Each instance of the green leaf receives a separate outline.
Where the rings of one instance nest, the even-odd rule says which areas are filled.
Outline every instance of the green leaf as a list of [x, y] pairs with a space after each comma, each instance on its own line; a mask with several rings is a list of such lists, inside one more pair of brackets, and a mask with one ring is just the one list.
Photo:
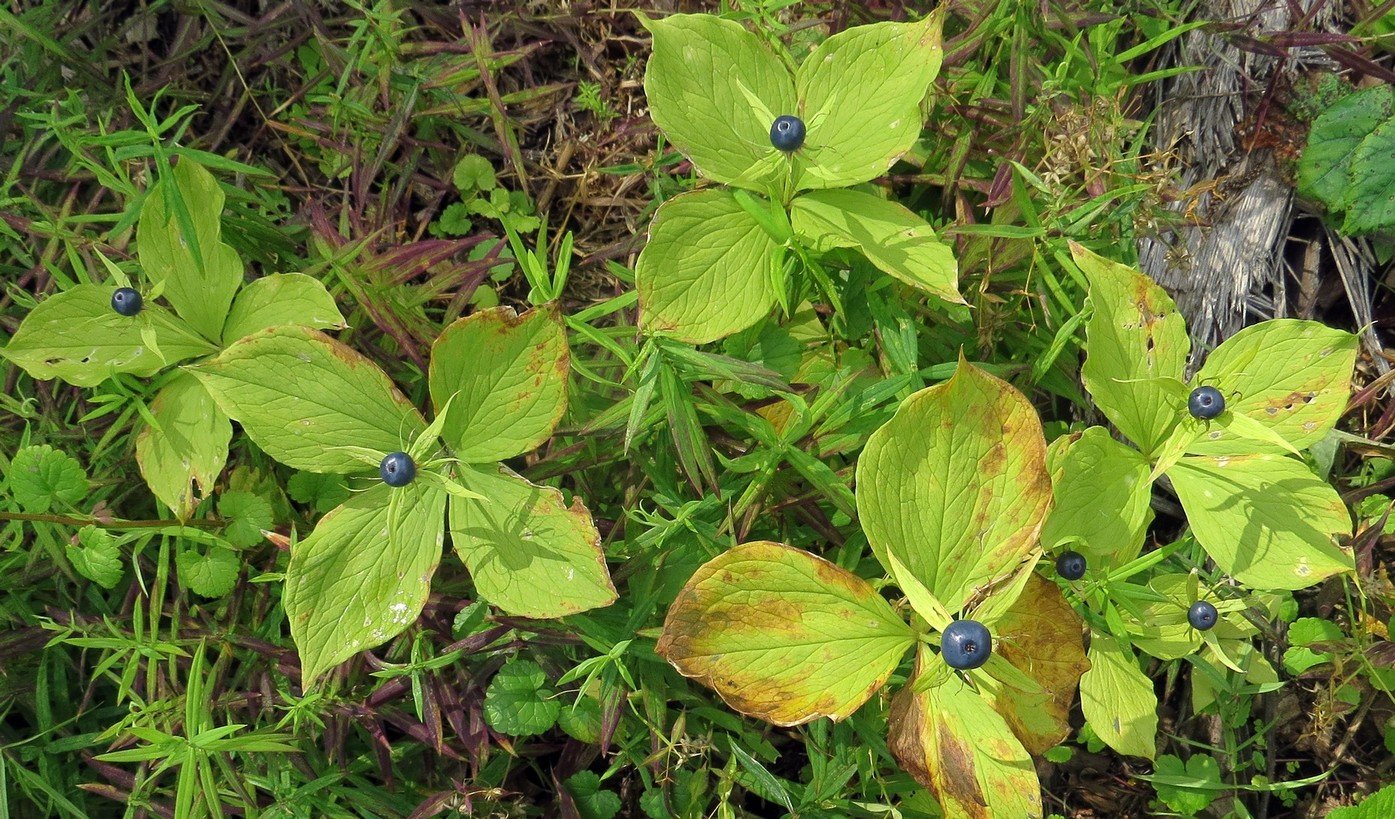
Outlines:
[[115, 588], [123, 573], [123, 564], [121, 551], [112, 535], [105, 530], [89, 525], [78, 530], [76, 543], [68, 543], [65, 548], [66, 557], [79, 575], [107, 589]]
[[1001, 617], [986, 623], [994, 633], [995, 653], [1042, 687], [1045, 697], [1021, 693], [988, 676], [985, 685], [985, 694], [994, 708], [1005, 720], [1017, 738], [1030, 753], [1040, 754], [1062, 742], [1070, 732], [1070, 711], [1082, 673], [1089, 668], [1084, 647], [1082, 621], [1054, 583], [1032, 572], [1020, 596]]
[[799, 154], [797, 188], [833, 188], [861, 183], [881, 175], [920, 137], [923, 121], [920, 107], [939, 71], [943, 55], [942, 40], [943, 11], [937, 12], [916, 23], [889, 22], [853, 27], [826, 39], [799, 67], [796, 83], [807, 128], [807, 139]]
[[495, 169], [488, 158], [475, 154], [466, 154], [457, 161], [452, 173], [452, 181], [457, 190], [465, 194], [471, 194], [475, 192], [493, 190], [497, 184]]
[[319, 329], [337, 329], [345, 327], [346, 323], [333, 298], [320, 281], [307, 275], [296, 273], [266, 275], [253, 281], [241, 290], [233, 303], [223, 331], [223, 344], [229, 344], [263, 329], [287, 325], [295, 325]]
[[177, 555], [176, 562], [180, 583], [195, 593], [208, 598], [220, 598], [231, 592], [235, 585], [242, 564], [236, 553], [223, 546], [209, 546], [205, 552], [195, 548], [188, 548]]
[[1367, 797], [1355, 806], [1338, 808], [1327, 814], [1327, 819], [1382, 819], [1386, 817], [1395, 816], [1395, 785], [1388, 785], [1376, 793]]
[[1040, 786], [1032, 759], [1002, 717], [958, 675], [950, 675], [940, 684], [918, 692], [914, 684], [908, 684], [893, 698], [888, 719], [888, 746], [900, 765], [933, 794], [947, 817], [1018, 817], [1039, 819], [1042, 815]]
[[680, 195], [662, 204], [655, 215], [648, 240], [637, 261], [635, 273], [643, 328], [695, 344], [711, 342], [751, 326], [768, 314], [777, 300], [770, 268], [778, 246], [753, 217], [742, 208], [729, 190], [709, 189]]
[[1382, 123], [1359, 143], [1352, 158], [1349, 184], [1343, 203], [1346, 212], [1342, 225], [1342, 232], [1353, 235], [1385, 231], [1395, 228], [1395, 198], [1389, 194], [1395, 184], [1395, 162], [1390, 161], [1395, 153], [1395, 117]]
[[576, 702], [562, 707], [558, 717], [558, 725], [570, 736], [584, 743], [594, 745], [598, 743], [602, 727], [603, 719], [599, 702], [588, 696], [581, 696]]
[[961, 360], [949, 382], [919, 391], [903, 402], [894, 417], [872, 435], [857, 465], [856, 494], [859, 517], [873, 550], [890, 571], [886, 554], [891, 553], [951, 612], [959, 611], [977, 589], [1007, 577], [1039, 549], [1037, 537], [1050, 501], [1051, 486], [1045, 467], [1045, 446], [1038, 416], [1025, 398], [1008, 384]]
[[350, 492], [342, 476], [301, 471], [292, 476], [287, 483], [287, 493], [297, 502], [309, 506], [321, 514], [326, 513], [350, 498]]
[[467, 488], [487, 498], [483, 501], [455, 495], [450, 498], [450, 525], [454, 548], [469, 570], [480, 596], [509, 614], [542, 618], [556, 618], [611, 604], [616, 598], [598, 536], [588, 511], [578, 498], [568, 507], [557, 489], [535, 486], [502, 466], [469, 471], [459, 479]]
[[295, 325], [268, 329], [236, 342], [211, 361], [190, 368], [226, 414], [241, 424], [251, 439], [275, 460], [297, 469], [345, 474], [365, 471], [365, 465], [347, 447], [363, 448], [384, 454], [404, 449], [426, 426], [424, 419], [374, 363], [350, 348], [317, 331]]
[[70, 506], [85, 498], [88, 488], [87, 475], [80, 462], [68, 454], [45, 444], [27, 446], [16, 452], [5, 475], [10, 493], [16, 502], [24, 511], [32, 513], [45, 513], [56, 507]]
[[1291, 674], [1300, 674], [1316, 666], [1333, 661], [1334, 656], [1331, 652], [1314, 650], [1309, 647], [1315, 643], [1344, 640], [1346, 636], [1340, 626], [1330, 621], [1318, 618], [1299, 618], [1290, 627], [1287, 635], [1290, 647], [1286, 649], [1283, 658], [1284, 667]]
[[867, 581], [812, 554], [777, 543], [755, 542], [740, 545], [703, 565], [687, 583], [668, 612], [656, 650], [684, 674], [712, 687], [735, 710], [784, 726], [801, 724], [824, 716], [839, 721], [851, 715], [885, 683], [916, 635]]
[[582, 771], [568, 778], [565, 784], [575, 801], [578, 812], [582, 819], [612, 819], [619, 814], [622, 804], [619, 795], [612, 791], [601, 787], [600, 777], [592, 771]]
[[1042, 529], [1042, 543], [1047, 549], [1068, 548], [1084, 553], [1090, 565], [1117, 567], [1137, 556], [1142, 547], [1147, 528], [1152, 520], [1150, 471], [1148, 462], [1135, 450], [1113, 439], [1103, 427], [1091, 427], [1073, 439], [1063, 438], [1053, 443], [1053, 448], [1060, 446], [1064, 450], [1052, 471], [1054, 503]]
[[1099, 738], [1119, 753], [1152, 759], [1155, 754], [1157, 723], [1157, 701], [1152, 682], [1140, 669], [1133, 651], [1128, 644], [1106, 634], [1094, 631], [1088, 653], [1090, 668], [1080, 679], [1081, 706], [1086, 719]]
[[430, 395], [437, 412], [443, 412], [447, 401], [454, 400], [444, 418], [442, 436], [457, 458], [470, 463], [493, 462], [529, 452], [548, 439], [566, 409], [569, 352], [563, 324], [555, 305], [516, 314], [511, 308], [501, 307], [479, 311], [448, 326], [433, 344], [429, 372]]
[[[42, 381], [57, 378], [79, 387], [95, 386], [118, 372], [147, 377], [176, 362], [214, 352], [216, 348], [158, 305], [148, 303], [136, 317], [119, 316], [110, 306], [115, 287], [83, 284], [42, 300], [26, 317], [1, 354], [24, 369], [31, 376]], [[141, 334], [144, 327], [158, 342], [158, 352], [151, 348]]]
[[183, 521], [192, 515], [199, 502], [211, 492], [226, 463], [232, 432], [231, 422], [196, 378], [182, 371], [174, 375], [160, 390], [148, 407], [159, 427], [144, 425], [136, 439], [136, 458], [141, 473], [154, 495]]
[[[1183, 816], [1193, 816], [1207, 809], [1223, 789], [1219, 766], [1213, 757], [1203, 753], [1194, 755], [1184, 763], [1180, 758], [1172, 755], [1159, 756], [1156, 762], [1153, 782], [1159, 799], [1170, 808]], [[1198, 786], [1188, 786], [1187, 781], [1195, 782]]]
[[1352, 177], [1353, 159], [1359, 145], [1379, 125], [1389, 119], [1395, 106], [1395, 96], [1388, 85], [1378, 85], [1346, 96], [1336, 102], [1312, 122], [1306, 145], [1298, 165], [1297, 182], [1300, 195], [1317, 199], [1331, 210], [1344, 209]]
[[797, 234], [817, 251], [825, 252], [834, 247], [857, 248], [880, 270], [912, 286], [954, 303], [965, 303], [957, 288], [957, 264], [951, 247], [938, 239], [932, 227], [916, 214], [898, 203], [855, 190], [829, 190], [810, 193], [796, 198], [791, 205], [791, 220]]
[[486, 690], [484, 705], [485, 717], [490, 726], [501, 733], [511, 736], [530, 736], [543, 733], [554, 725], [560, 713], [561, 705], [544, 686], [546, 679], [541, 667], [532, 661], [513, 659], [503, 665], [495, 675]]
[[236, 547], [248, 548], [259, 544], [263, 539], [262, 531], [271, 529], [273, 521], [273, 511], [270, 503], [264, 497], [245, 491], [228, 491], [221, 495], [218, 502], [218, 514], [227, 522], [223, 533], [225, 538]]
[[1264, 590], [1294, 590], [1309, 587], [1333, 575], [1354, 570], [1353, 556], [1337, 544], [1337, 536], [1350, 537], [1352, 529], [1350, 514], [1336, 491], [1298, 460], [1268, 453], [1229, 457], [1185, 457], [1168, 472], [1196, 539], [1223, 571], [1245, 584]]
[[287, 572], [283, 602], [301, 659], [302, 683], [307, 692], [323, 673], [361, 651], [383, 644], [415, 622], [427, 598], [432, 577], [441, 558], [446, 494], [419, 480], [397, 489], [381, 483], [357, 494], [321, 519], [310, 536], [293, 547]]
[[[1278, 318], [1242, 329], [1211, 353], [1195, 378], [1196, 382], [1214, 386], [1226, 396], [1228, 412], [1242, 414], [1272, 430], [1297, 449], [1306, 449], [1322, 439], [1332, 430], [1346, 408], [1358, 349], [1358, 336], [1311, 321]], [[1265, 443], [1239, 440], [1237, 434], [1214, 425], [1188, 450], [1196, 454], [1222, 455], [1277, 447]]]
[[771, 161], [778, 153], [769, 140], [774, 117], [797, 112], [793, 79], [784, 64], [754, 35], [737, 23], [706, 14], [675, 14], [660, 20], [641, 19], [653, 36], [653, 52], [647, 63], [644, 85], [651, 117], [674, 146], [684, 153], [704, 176], [717, 181], [763, 191], [781, 165]]
[[1147, 277], [1133, 269], [1107, 260], [1072, 242], [1072, 256], [1089, 280], [1092, 314], [1087, 325], [1087, 357], [1082, 369], [1084, 384], [1105, 416], [1149, 456], [1165, 438], [1186, 408], [1170, 400], [1168, 387], [1156, 379], [1180, 378], [1191, 347], [1183, 319], [1169, 295]]
[[[150, 281], [163, 286], [163, 294], [176, 311], [194, 330], [207, 339], [215, 340], [223, 337], [223, 327], [235, 294], [243, 281], [243, 265], [235, 250], [221, 240], [221, 219], [224, 195], [216, 179], [199, 164], [184, 156], [146, 195], [137, 226], [137, 249], [140, 263]], [[181, 207], [188, 216], [187, 222], [180, 216]]]

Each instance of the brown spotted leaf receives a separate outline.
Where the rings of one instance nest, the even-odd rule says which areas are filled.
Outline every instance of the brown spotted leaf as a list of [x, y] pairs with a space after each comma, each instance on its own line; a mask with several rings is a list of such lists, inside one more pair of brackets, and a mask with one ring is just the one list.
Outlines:
[[449, 412], [443, 423], [442, 438], [451, 446], [456, 457], [471, 463], [495, 462], [531, 451], [549, 437], [566, 408], [569, 353], [562, 321], [555, 306], [535, 308], [517, 316], [512, 308], [500, 307], [479, 311], [448, 326], [433, 344], [428, 381], [433, 404], [439, 413], [451, 400]]
[[826, 716], [838, 721], [852, 714], [883, 685], [916, 635], [867, 581], [815, 555], [777, 543], [755, 542], [738, 546], [703, 565], [687, 583], [668, 612], [657, 650], [684, 674], [714, 688], [730, 706], [739, 711], [786, 727]]
[[1148, 455], [1168, 436], [1182, 409], [1157, 379], [1181, 378], [1190, 349], [1185, 323], [1170, 296], [1148, 277], [1129, 267], [1114, 263], [1072, 242], [1072, 256], [1089, 281], [1089, 299], [1093, 312], [1087, 326], [1087, 356], [1081, 372], [1085, 386], [1108, 419]]
[[[1197, 375], [1197, 383], [1217, 387], [1226, 397], [1228, 410], [1248, 417], [1264, 425], [1297, 449], [1305, 449], [1325, 437], [1346, 409], [1358, 348], [1358, 336], [1311, 321], [1277, 318], [1241, 330], [1212, 352]], [[1237, 441], [1235, 435], [1215, 423], [1189, 451], [1199, 454], [1236, 454], [1264, 448], [1252, 440]]]
[[1002, 717], [958, 675], [949, 675], [939, 684], [917, 693], [915, 684], [908, 684], [893, 698], [889, 719], [888, 746], [901, 766], [936, 797], [948, 819], [1040, 818], [1042, 814], [1040, 787], [1032, 759]]
[[943, 384], [920, 391], [905, 401], [892, 419], [871, 436], [857, 467], [857, 503], [861, 522], [874, 551], [894, 576], [899, 563], [951, 612], [960, 610], [976, 590], [1006, 578], [1038, 550], [1038, 535], [1050, 501], [1051, 485], [1045, 466], [1045, 446], [1038, 416], [1025, 398], [1009, 384], [961, 360], [953, 378]]
[[1090, 667], [1085, 654], [1081, 618], [1065, 599], [1056, 584], [1032, 573], [1022, 593], [1002, 617], [989, 625], [995, 635], [995, 652], [1041, 685], [1047, 696], [1029, 696], [985, 675], [979, 679], [990, 688], [990, 701], [1030, 753], [1040, 754], [1060, 743], [1070, 732], [1069, 714], [1081, 675]]

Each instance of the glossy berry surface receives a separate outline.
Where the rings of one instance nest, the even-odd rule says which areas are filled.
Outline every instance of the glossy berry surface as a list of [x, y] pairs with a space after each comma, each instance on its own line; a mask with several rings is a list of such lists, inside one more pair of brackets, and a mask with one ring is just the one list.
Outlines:
[[770, 136], [772, 145], [779, 150], [786, 152], [793, 152], [804, 144], [806, 133], [805, 125], [800, 118], [790, 115], [783, 115], [776, 118], [771, 127]]
[[143, 299], [139, 292], [132, 288], [124, 287], [117, 289], [113, 294], [111, 300], [111, 307], [117, 313], [123, 316], [133, 316], [141, 311], [143, 304]]
[[380, 475], [383, 482], [392, 487], [398, 487], [405, 486], [413, 480], [416, 474], [416, 465], [410, 456], [404, 452], [393, 452], [383, 458], [380, 464]]
[[1087, 566], [1086, 558], [1078, 552], [1072, 551], [1066, 551], [1057, 558], [1056, 565], [1056, 570], [1059, 576], [1069, 581], [1075, 581], [1080, 579], [1084, 576]]
[[978, 668], [987, 662], [992, 652], [992, 640], [989, 630], [982, 624], [974, 620], [958, 620], [951, 623], [944, 631], [941, 638], [941, 652], [947, 664], [953, 668], [963, 670]]
[[1205, 631], [1214, 627], [1218, 620], [1218, 612], [1214, 605], [1204, 600], [1193, 603], [1188, 612], [1188, 620], [1191, 626], [1198, 630]]
[[1210, 386], [1200, 386], [1191, 392], [1188, 399], [1188, 411], [1195, 418], [1205, 420], [1213, 419], [1220, 415], [1225, 409], [1225, 399], [1219, 390]]

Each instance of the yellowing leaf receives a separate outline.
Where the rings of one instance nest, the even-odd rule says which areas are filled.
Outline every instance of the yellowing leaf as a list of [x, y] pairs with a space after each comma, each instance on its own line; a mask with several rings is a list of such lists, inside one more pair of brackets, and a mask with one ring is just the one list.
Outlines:
[[777, 153], [770, 140], [770, 128], [776, 116], [796, 113], [794, 82], [787, 67], [753, 34], [735, 22], [704, 14], [675, 14], [659, 20], [642, 20], [653, 36], [653, 51], [647, 63], [644, 84], [650, 115], [672, 144], [685, 154], [704, 175], [716, 181], [763, 190], [771, 175], [752, 171], [758, 166], [780, 167], [767, 161]]
[[755, 542], [738, 546], [703, 565], [686, 584], [668, 613], [657, 650], [682, 673], [714, 688], [733, 709], [781, 725], [796, 725], [824, 716], [840, 721], [854, 712], [885, 683], [916, 635], [865, 580], [815, 555], [777, 543]]
[[637, 261], [635, 274], [643, 329], [647, 332], [659, 332], [693, 344], [707, 343], [749, 327], [768, 314], [776, 301], [771, 272], [772, 260], [779, 246], [728, 190], [710, 189], [680, 195], [662, 204], [654, 218], [649, 238]]
[[450, 529], [455, 550], [469, 570], [481, 597], [508, 613], [527, 617], [554, 618], [608, 605], [616, 598], [597, 532], [588, 511], [578, 498], [569, 508], [556, 488], [535, 486], [503, 467], [491, 466], [465, 472], [460, 480], [466, 488], [484, 497], [484, 501], [453, 494], [450, 503]]
[[396, 489], [381, 483], [359, 493], [321, 519], [310, 536], [293, 547], [286, 575], [283, 603], [300, 656], [303, 688], [308, 691], [323, 673], [362, 650], [376, 647], [402, 632], [416, 620], [428, 596], [431, 578], [442, 556], [446, 494], [421, 480]]
[[343, 448], [352, 446], [385, 453], [401, 450], [426, 428], [425, 420], [373, 362], [347, 346], [315, 330], [294, 326], [282, 326], [258, 332], [237, 342], [208, 362], [189, 368], [228, 416], [239, 422], [252, 440], [279, 462], [302, 470], [347, 474], [372, 469]]
[[295, 325], [319, 329], [336, 329], [346, 326], [344, 319], [331, 295], [319, 281], [307, 275], [296, 273], [266, 275], [251, 282], [241, 289], [234, 300], [223, 331], [224, 344], [229, 344], [260, 330], [276, 326]]
[[[27, 315], [8, 344], [0, 353], [38, 380], [58, 378], [79, 387], [95, 386], [118, 372], [148, 377], [179, 361], [216, 352], [216, 348], [158, 305], [147, 303], [137, 316], [127, 317], [115, 313], [110, 302], [116, 287], [82, 284], [44, 299]], [[143, 327], [152, 331], [160, 352], [151, 349], [142, 336]]]
[[1264, 590], [1294, 590], [1309, 587], [1336, 574], [1355, 570], [1353, 556], [1336, 541], [1352, 533], [1351, 516], [1337, 492], [1299, 460], [1280, 455], [1256, 454], [1230, 457], [1185, 457], [1168, 472], [1196, 539], [1223, 571], [1245, 584]]
[[1032, 573], [1022, 593], [1003, 616], [989, 625], [995, 635], [995, 653], [1037, 682], [1047, 693], [1046, 699], [1024, 695], [988, 677], [988, 699], [1030, 753], [1040, 754], [1060, 743], [1070, 732], [1069, 714], [1081, 675], [1089, 668], [1084, 646], [1082, 621], [1055, 584]]
[[473, 463], [498, 461], [530, 451], [548, 439], [566, 409], [569, 351], [560, 315], [555, 307], [537, 308], [518, 316], [512, 308], [500, 307], [479, 311], [448, 326], [433, 344], [429, 372], [429, 384], [433, 404], [439, 413], [454, 396], [442, 428], [442, 436], [458, 459]]
[[136, 458], [141, 473], [154, 495], [182, 520], [190, 516], [199, 502], [211, 492], [226, 463], [232, 432], [231, 423], [197, 379], [183, 371], [173, 376], [157, 393], [149, 408], [159, 427], [145, 425], [136, 439]]
[[880, 270], [910, 285], [950, 302], [964, 303], [957, 289], [957, 264], [951, 247], [937, 237], [932, 227], [916, 214], [898, 203], [856, 190], [829, 190], [813, 192], [796, 198], [791, 205], [791, 221], [797, 235], [820, 252], [835, 247], [857, 248]]
[[1001, 817], [1042, 817], [1040, 786], [1032, 759], [1002, 717], [958, 675], [950, 675], [940, 684], [919, 692], [909, 683], [893, 698], [889, 719], [888, 747], [903, 768], [932, 793], [943, 809], [946, 819], [997, 819]]
[[1085, 717], [1099, 738], [1119, 753], [1152, 759], [1155, 753], [1157, 726], [1157, 701], [1152, 682], [1139, 668], [1137, 659], [1130, 645], [1106, 634], [1094, 633], [1088, 653], [1089, 669], [1082, 677], [1080, 683], [1082, 706]]
[[1037, 538], [1049, 503], [1051, 488], [1045, 465], [1045, 446], [1038, 417], [1028, 401], [1010, 385], [963, 361], [949, 382], [917, 392], [903, 403], [893, 418], [871, 436], [857, 467], [857, 502], [860, 520], [874, 551], [890, 570], [885, 554], [891, 552], [951, 612], [960, 611], [975, 591], [1006, 578], [1039, 548]]
[[1087, 326], [1087, 357], [1082, 369], [1084, 384], [1105, 416], [1147, 454], [1153, 453], [1186, 409], [1173, 399], [1160, 379], [1181, 378], [1191, 346], [1183, 319], [1170, 296], [1145, 275], [1129, 267], [1115, 263], [1072, 243], [1072, 256], [1089, 280], [1092, 314]]
[[[1246, 416], [1273, 431], [1297, 449], [1305, 449], [1327, 436], [1347, 407], [1359, 341], [1353, 334], [1311, 321], [1276, 319], [1247, 327], [1225, 341], [1210, 354], [1194, 380], [1217, 387], [1226, 397], [1228, 411]], [[1188, 451], [1208, 455], [1238, 454], [1263, 447], [1214, 425]]]
[[797, 85], [809, 136], [800, 152], [796, 185], [799, 189], [841, 187], [864, 182], [883, 174], [897, 158], [908, 150], [920, 135], [923, 123], [920, 107], [939, 71], [943, 56], [942, 43], [943, 12], [936, 12], [917, 22], [889, 22], [853, 27], [827, 38], [798, 68]]

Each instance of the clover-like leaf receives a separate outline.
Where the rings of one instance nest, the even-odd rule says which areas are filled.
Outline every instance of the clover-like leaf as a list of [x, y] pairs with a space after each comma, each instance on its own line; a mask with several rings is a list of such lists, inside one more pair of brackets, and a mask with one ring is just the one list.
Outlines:
[[234, 490], [222, 494], [218, 502], [218, 513], [226, 522], [224, 537], [235, 546], [245, 548], [258, 544], [263, 538], [262, 532], [271, 528], [273, 520], [273, 510], [271, 504], [264, 498], [251, 492]]
[[21, 508], [30, 513], [46, 513], [56, 506], [72, 505], [83, 499], [88, 491], [87, 475], [80, 462], [70, 455], [47, 444], [27, 446], [16, 452], [5, 474], [10, 494]]
[[181, 372], [175, 374], [158, 392], [148, 408], [159, 427], [146, 425], [137, 436], [136, 445], [137, 464], [151, 491], [182, 520], [190, 516], [199, 502], [211, 492], [226, 463], [232, 432], [231, 422], [197, 379], [187, 373]]
[[283, 603], [301, 659], [302, 684], [307, 691], [324, 672], [361, 651], [375, 647], [398, 635], [416, 620], [427, 598], [432, 577], [442, 555], [446, 494], [423, 480], [396, 489], [380, 483], [358, 493], [321, 519], [310, 536], [293, 547], [287, 572]]
[[1081, 677], [1080, 686], [1082, 708], [1087, 721], [1100, 739], [1119, 753], [1152, 759], [1155, 753], [1157, 726], [1157, 701], [1152, 682], [1139, 668], [1136, 656], [1128, 644], [1109, 635], [1094, 632], [1087, 657], [1091, 668]]
[[210, 340], [223, 339], [223, 328], [236, 292], [243, 282], [243, 265], [235, 250], [221, 240], [221, 217], [224, 195], [216, 179], [203, 166], [182, 156], [177, 165], [150, 189], [143, 204], [137, 227], [137, 249], [140, 263], [150, 281], [163, 285], [163, 295], [177, 312], [196, 332]]
[[916, 214], [898, 203], [856, 190], [828, 190], [809, 193], [795, 199], [791, 206], [791, 222], [797, 235], [820, 252], [835, 247], [857, 248], [880, 270], [910, 285], [950, 302], [964, 303], [957, 287], [957, 265], [952, 248], [937, 237], [932, 227]]
[[285, 326], [266, 329], [238, 341], [211, 360], [189, 368], [227, 415], [241, 424], [251, 439], [277, 461], [298, 469], [345, 474], [365, 471], [365, 464], [347, 447], [357, 447], [383, 453], [401, 450], [425, 429], [425, 420], [375, 364], [361, 354], [316, 330], [295, 326]]
[[[188, 326], [159, 306], [147, 303], [137, 316], [120, 316], [111, 307], [114, 286], [82, 284], [42, 300], [26, 317], [1, 354], [18, 365], [34, 378], [44, 380], [59, 378], [78, 387], [92, 387], [119, 372], [148, 377], [179, 361], [216, 352], [212, 343], [197, 336]], [[159, 350], [151, 349], [143, 333], [153, 334]]]
[[867, 581], [815, 555], [777, 543], [752, 542], [734, 548], [703, 565], [687, 583], [668, 612], [657, 650], [682, 673], [714, 688], [733, 709], [781, 725], [796, 725], [824, 716], [840, 721], [854, 712], [886, 682], [916, 635]]
[[1086, 359], [1081, 371], [1084, 384], [1106, 417], [1149, 456], [1166, 438], [1185, 408], [1178, 406], [1163, 379], [1180, 379], [1191, 347], [1183, 319], [1170, 296], [1145, 275], [1129, 267], [1110, 261], [1072, 242], [1072, 256], [1089, 281], [1089, 301], [1093, 311], [1087, 324]]
[[1083, 640], [1083, 621], [1053, 583], [1032, 572], [1022, 592], [1003, 616], [989, 624], [994, 634], [995, 652], [1042, 687], [1045, 696], [1027, 695], [987, 675], [981, 678], [990, 702], [1030, 753], [1040, 754], [1060, 743], [1070, 732], [1069, 714], [1081, 675], [1089, 668]]
[[592, 771], [581, 771], [566, 779], [566, 786], [575, 801], [582, 819], [612, 819], [620, 813], [622, 803], [618, 794], [602, 787], [600, 777]]
[[494, 462], [533, 450], [549, 437], [566, 409], [569, 354], [564, 327], [556, 306], [537, 308], [518, 316], [511, 308], [501, 307], [479, 311], [448, 326], [433, 344], [429, 372], [429, 385], [433, 404], [439, 413], [452, 400], [442, 427], [442, 436], [458, 459], [473, 463]]
[[887, 554], [892, 552], [923, 586], [951, 612], [961, 610], [975, 590], [1008, 577], [1039, 549], [1038, 535], [1050, 501], [1051, 485], [1045, 466], [1046, 449], [1038, 416], [1026, 399], [1007, 383], [961, 360], [951, 380], [920, 391], [903, 402], [894, 417], [871, 436], [857, 466], [857, 503], [860, 521], [873, 549], [890, 572]]
[[1294, 458], [1270, 454], [1254, 454], [1241, 456], [1185, 457], [1168, 471], [1195, 538], [1223, 571], [1251, 587], [1268, 590], [1294, 590], [1308, 587], [1336, 574], [1355, 570], [1353, 555], [1338, 543], [1338, 538], [1352, 535], [1351, 516], [1337, 491]]
[[709, 342], [750, 327], [769, 313], [776, 301], [772, 266], [779, 246], [729, 190], [711, 189], [682, 194], [662, 204], [654, 218], [649, 238], [637, 261], [635, 274], [643, 327], [647, 333], [661, 333], [696, 344]]
[[[1209, 356], [1195, 378], [1198, 383], [1214, 386], [1226, 396], [1228, 412], [1244, 415], [1278, 435], [1296, 449], [1304, 449], [1323, 439], [1339, 420], [1347, 405], [1358, 349], [1358, 336], [1311, 321], [1275, 318], [1243, 329], [1217, 347]], [[1214, 423], [1188, 451], [1208, 455], [1238, 454], [1265, 447], [1263, 442], [1242, 439]]]
[[1298, 164], [1297, 183], [1302, 195], [1316, 198], [1333, 210], [1342, 210], [1351, 182], [1352, 160], [1363, 140], [1382, 123], [1388, 121], [1395, 107], [1395, 97], [1389, 85], [1382, 84], [1350, 94], [1337, 101], [1314, 120], [1310, 128], [1306, 146]]
[[490, 467], [463, 471], [460, 481], [468, 489], [482, 496], [484, 500], [456, 495], [450, 498], [450, 529], [455, 550], [469, 570], [480, 596], [510, 614], [543, 618], [555, 618], [611, 604], [616, 598], [597, 531], [587, 510], [578, 498], [568, 508], [558, 490], [532, 484], [503, 467]]
[[1059, 439], [1052, 444], [1053, 453], [1059, 449], [1059, 457], [1053, 459], [1052, 472], [1053, 504], [1042, 529], [1042, 543], [1047, 549], [1070, 548], [1086, 556], [1090, 564], [1100, 566], [1119, 566], [1137, 556], [1142, 547], [1146, 530], [1152, 519], [1150, 470], [1148, 462], [1135, 450], [1113, 439], [1104, 427], [1092, 427], [1077, 436]]
[[923, 122], [920, 107], [939, 71], [943, 55], [942, 44], [943, 11], [938, 11], [917, 22], [887, 22], [850, 28], [825, 40], [799, 66], [796, 83], [804, 117], [808, 124], [808, 136], [799, 157], [796, 185], [799, 189], [840, 187], [864, 182], [883, 174], [920, 136]]
[[719, 182], [764, 190], [779, 166], [769, 161], [777, 152], [769, 138], [774, 117], [797, 112], [793, 78], [784, 64], [753, 34], [738, 23], [703, 14], [675, 14], [659, 20], [641, 19], [653, 36], [653, 52], [647, 64], [644, 85], [651, 116], [672, 144], [685, 154], [704, 175]]
[[539, 664], [528, 660], [513, 659], [503, 665], [495, 675], [486, 690], [484, 705], [485, 717], [490, 726], [501, 733], [511, 736], [529, 736], [543, 733], [554, 725], [560, 713], [561, 705], [546, 687], [546, 678]]
[[322, 514], [326, 513], [346, 501], [351, 495], [343, 477], [338, 475], [301, 471], [291, 476], [286, 485], [287, 492], [296, 502], [307, 505]]
[[115, 588], [123, 573], [123, 564], [121, 551], [114, 538], [108, 531], [89, 524], [78, 531], [75, 543], [69, 543], [65, 549], [66, 556], [76, 572], [83, 577], [107, 589]]
[[888, 747], [901, 766], [934, 795], [947, 817], [1013, 817], [1038, 818], [1042, 816], [1040, 787], [1033, 761], [1001, 715], [959, 676], [950, 674], [937, 685], [926, 687], [908, 684], [893, 698], [888, 723]]
[[223, 329], [223, 343], [229, 344], [258, 331], [276, 326], [295, 325], [319, 329], [336, 329], [346, 327], [345, 321], [332, 296], [317, 279], [297, 273], [267, 275], [250, 282], [237, 293]]
[[228, 594], [235, 585], [241, 566], [237, 553], [223, 546], [210, 546], [203, 549], [189, 547], [177, 555], [176, 562], [180, 583], [196, 593], [207, 598], [217, 598]]

